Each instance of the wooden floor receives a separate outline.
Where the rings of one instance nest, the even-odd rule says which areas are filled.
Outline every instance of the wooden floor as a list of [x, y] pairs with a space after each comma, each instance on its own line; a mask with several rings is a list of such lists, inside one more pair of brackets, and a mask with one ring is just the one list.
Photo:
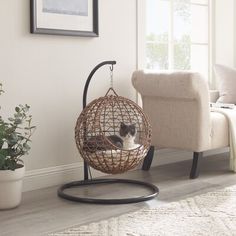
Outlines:
[[[122, 205], [95, 205], [69, 202], [58, 198], [56, 193], [57, 187], [53, 187], [45, 189], [24, 193], [22, 205], [14, 210], [0, 211], [0, 236], [21, 236], [47, 235], [47, 233], [57, 231], [75, 225], [79, 225], [119, 215], [128, 212], [134, 211], [144, 207], [155, 207], [159, 205], [185, 198], [228, 186], [236, 184], [236, 175], [228, 171], [229, 153], [204, 158], [201, 169], [200, 177], [195, 180], [189, 180], [188, 177], [191, 165], [191, 161], [186, 161], [152, 168], [147, 172], [139, 170], [134, 171], [115, 177], [136, 179], [146, 181], [153, 183], [159, 187], [160, 191], [158, 198], [147, 202], [134, 204]], [[99, 197], [124, 197], [128, 195], [133, 195], [144, 194], [145, 190], [138, 189], [131, 186], [117, 185], [111, 186], [104, 186], [89, 188], [85, 188], [79, 189], [80, 195], [86, 195], [91, 196], [95, 195]]]

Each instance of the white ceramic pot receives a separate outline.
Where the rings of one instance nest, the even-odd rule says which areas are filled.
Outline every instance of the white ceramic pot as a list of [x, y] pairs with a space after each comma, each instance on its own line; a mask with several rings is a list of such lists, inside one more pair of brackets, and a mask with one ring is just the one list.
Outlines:
[[23, 179], [25, 172], [25, 168], [24, 166], [22, 167], [17, 169], [13, 171], [9, 170], [0, 170], [0, 210], [3, 209], [9, 209], [17, 207], [21, 202], [22, 194], [22, 185]]

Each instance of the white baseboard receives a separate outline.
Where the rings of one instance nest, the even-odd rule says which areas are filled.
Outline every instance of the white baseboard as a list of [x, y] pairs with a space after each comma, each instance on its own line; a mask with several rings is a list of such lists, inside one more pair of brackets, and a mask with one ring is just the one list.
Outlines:
[[[83, 178], [83, 162], [79, 162], [77, 163], [70, 164], [40, 169], [27, 171], [24, 178], [23, 187], [23, 192], [31, 191], [33, 190], [45, 188], [62, 184], [73, 181], [82, 180]], [[104, 173], [102, 173], [97, 171], [93, 171], [93, 176], [95, 177], [104, 176]]]
[[[24, 192], [39, 189], [50, 187], [52, 186], [64, 184], [64, 183], [83, 179], [83, 162], [79, 162], [77, 163], [71, 164], [40, 169], [35, 170], [27, 171], [24, 179], [23, 190]], [[157, 166], [168, 164], [181, 161], [192, 159], [192, 152], [183, 151], [171, 149], [164, 149], [155, 151], [155, 155], [153, 159], [152, 167]], [[228, 151], [228, 148], [224, 149], [207, 151], [203, 155], [206, 156], [223, 153]], [[99, 177], [107, 175], [103, 173], [95, 170], [92, 170], [93, 177]]]
[[[180, 150], [172, 149], [163, 149], [161, 150], [155, 150], [155, 154], [153, 159], [152, 166], [158, 166], [173, 163], [188, 160], [192, 160], [193, 156], [193, 152]], [[206, 151], [204, 153], [204, 157], [209, 156], [210, 156], [227, 152], [229, 152], [229, 148], [221, 148], [223, 149], [218, 149]]]

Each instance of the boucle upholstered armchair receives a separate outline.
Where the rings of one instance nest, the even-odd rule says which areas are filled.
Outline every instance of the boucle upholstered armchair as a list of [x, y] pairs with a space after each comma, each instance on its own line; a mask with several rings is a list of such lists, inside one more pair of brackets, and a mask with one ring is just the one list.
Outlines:
[[154, 147], [159, 148], [173, 148], [192, 151], [194, 153], [192, 166], [190, 174], [190, 178], [197, 178], [199, 174], [199, 162], [203, 155], [203, 151], [212, 149], [221, 148], [229, 146], [229, 137], [227, 120], [223, 114], [210, 112], [210, 96], [212, 102], [217, 99], [218, 93], [214, 92], [210, 94], [207, 83], [199, 73], [191, 72], [174, 72], [168, 73], [162, 72], [158, 73], [154, 72], [138, 71], [133, 73], [132, 80], [133, 85], [141, 95], [143, 104], [144, 111], [148, 116], [152, 126], [152, 145], [144, 161], [142, 169], [147, 171], [150, 168], [154, 152]]

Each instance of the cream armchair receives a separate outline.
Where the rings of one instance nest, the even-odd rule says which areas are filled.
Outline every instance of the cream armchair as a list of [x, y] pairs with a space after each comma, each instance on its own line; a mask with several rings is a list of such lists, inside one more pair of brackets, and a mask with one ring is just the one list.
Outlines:
[[133, 73], [132, 80], [133, 85], [141, 95], [143, 104], [144, 111], [148, 116], [152, 126], [152, 145], [144, 161], [142, 169], [147, 170], [150, 168], [154, 152], [154, 147], [159, 148], [173, 148], [193, 151], [193, 162], [190, 174], [190, 178], [197, 178], [199, 174], [199, 162], [203, 155], [203, 152], [207, 150], [225, 147], [229, 146], [229, 138], [227, 119], [221, 113], [210, 112], [209, 102], [217, 99], [218, 94], [216, 90], [210, 94], [207, 83], [200, 74], [192, 72], [178, 72], [166, 73], [162, 72], [158, 73], [141, 71], [137, 71]]

